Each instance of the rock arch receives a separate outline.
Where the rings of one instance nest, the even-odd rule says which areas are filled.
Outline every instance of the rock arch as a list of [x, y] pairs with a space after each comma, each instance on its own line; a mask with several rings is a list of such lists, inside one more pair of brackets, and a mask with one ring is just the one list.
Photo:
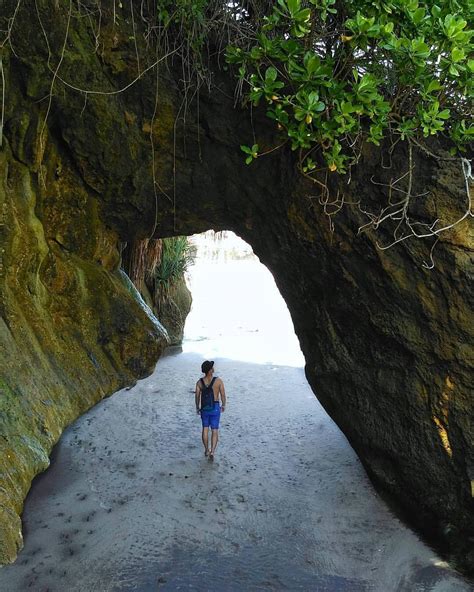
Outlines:
[[[165, 343], [158, 326], [151, 321], [118, 272], [120, 243], [136, 238], [196, 233], [209, 229], [230, 229], [246, 240], [273, 274], [290, 311], [306, 360], [306, 375], [316, 395], [351, 442], [374, 481], [397, 500], [425, 532], [440, 535], [463, 564], [473, 569], [467, 538], [473, 534], [472, 493], [474, 470], [471, 385], [473, 329], [469, 285], [473, 246], [467, 221], [438, 242], [435, 271], [422, 267], [432, 245], [407, 241], [388, 251], [380, 251], [372, 234], [355, 235], [362, 221], [356, 208], [341, 209], [332, 232], [315, 189], [298, 175], [291, 152], [277, 151], [247, 167], [237, 147], [257, 133], [262, 145], [272, 146], [273, 134], [260, 112], [252, 117], [234, 106], [233, 85], [226, 73], [216, 68], [212, 90], [189, 102], [184, 118], [178, 70], [161, 68], [157, 95], [154, 76], [143, 76], [127, 91], [110, 97], [73, 92], [58, 80], [46, 125], [42, 100], [49, 93], [51, 82], [44, 39], [29, 15], [34, 13], [33, 3], [24, 1], [20, 12], [25, 34], [15, 37], [15, 54], [9, 52], [3, 62], [6, 78], [5, 124], [0, 159], [1, 309], [0, 498], [0, 562], [12, 561], [21, 542], [19, 514], [32, 477], [48, 465], [47, 454], [65, 426], [96, 401], [150, 372]], [[83, 88], [122, 89], [135, 75], [127, 57], [131, 51], [127, 27], [119, 31], [106, 21], [102, 54], [92, 52], [90, 36], [79, 25], [72, 46], [82, 60], [65, 59], [61, 76]], [[430, 189], [440, 209], [450, 208], [466, 196], [458, 164], [440, 162], [419, 151], [417, 183]], [[348, 186], [345, 179], [334, 179], [331, 188], [351, 201], [378, 199], [378, 188], [369, 181], [382, 170], [383, 148], [367, 150]], [[406, 170], [406, 149], [400, 145], [393, 155], [393, 175]], [[52, 7], [50, 17], [64, 24], [65, 14]]]

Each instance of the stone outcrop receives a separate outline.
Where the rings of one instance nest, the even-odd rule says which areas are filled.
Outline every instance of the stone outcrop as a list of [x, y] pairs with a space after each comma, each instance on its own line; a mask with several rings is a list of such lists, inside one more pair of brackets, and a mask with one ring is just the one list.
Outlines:
[[[173, 238], [152, 240], [146, 239], [125, 247], [122, 251], [122, 268], [128, 275], [138, 290], [140, 295], [167, 332], [169, 346], [177, 346], [182, 344], [186, 319], [191, 309], [192, 299], [191, 293], [186, 284], [184, 273], [188, 262], [192, 262], [193, 258], [190, 252], [178, 250], [174, 247], [176, 239], [181, 246], [183, 238], [188, 245], [188, 240], [185, 236], [177, 239]], [[159, 281], [155, 278], [163, 265], [171, 275], [165, 280], [161, 277]], [[173, 261], [169, 260], [170, 255], [174, 256]]]
[[[375, 244], [388, 236], [356, 232], [365, 220], [357, 207], [345, 206], [334, 219], [333, 231], [319, 201], [319, 190], [298, 176], [293, 154], [280, 149], [246, 167], [238, 147], [257, 134], [261, 147], [270, 148], [277, 142], [263, 114], [255, 112], [252, 123], [247, 113], [234, 107], [233, 86], [228, 73], [215, 69], [212, 92], [201, 91], [199, 108], [189, 99], [183, 119], [183, 95], [171, 62], [160, 70], [158, 87], [155, 70], [141, 77], [124, 92], [108, 96], [79, 93], [56, 79], [48, 120], [43, 125], [53, 74], [48, 69], [48, 51], [35, 17], [34, 3], [25, 0], [21, 7], [11, 36], [15, 53], [5, 52], [6, 100], [0, 191], [2, 224], [1, 325], [0, 481], [1, 561], [13, 560], [19, 540], [19, 512], [33, 475], [47, 466], [47, 453], [65, 425], [100, 398], [150, 371], [163, 346], [159, 331], [126, 290], [117, 272], [119, 241], [195, 233], [209, 229], [231, 229], [247, 241], [272, 272], [291, 313], [306, 361], [306, 375], [316, 395], [349, 439], [374, 481], [392, 496], [425, 533], [439, 538], [467, 570], [474, 566], [469, 537], [474, 536], [474, 522], [471, 486], [474, 479], [472, 369], [474, 363], [472, 309], [472, 230], [468, 219], [441, 237], [435, 251], [436, 268], [426, 269], [432, 243], [409, 240], [383, 252]], [[75, 88], [115, 91], [126, 87], [138, 76], [131, 24], [124, 15], [115, 26], [105, 8], [98, 50], [85, 20], [73, 19], [59, 75]], [[403, 174], [407, 167], [406, 147], [399, 145], [392, 155], [391, 170], [385, 169], [387, 153], [377, 147], [367, 151], [350, 180], [333, 176], [330, 194], [374, 208], [386, 199], [386, 189], [370, 180], [386, 182]], [[415, 189], [430, 192], [423, 215], [444, 219], [466, 206], [466, 189], [459, 163], [437, 160], [417, 150]], [[38, 3], [54, 56], [62, 46], [68, 15], [64, 8], [46, 0]], [[16, 2], [5, 2], [12, 14]], [[50, 63], [54, 74], [57, 58]]]
[[166, 300], [156, 306], [156, 314], [159, 319], [161, 324], [165, 327], [168, 334], [170, 346], [177, 346], [182, 344], [184, 333], [184, 329], [186, 318], [190, 311], [192, 302], [192, 295], [186, 284], [184, 276], [181, 276], [177, 281], [170, 286]]
[[[7, 91], [4, 134], [0, 155], [0, 519], [0, 564], [13, 560], [21, 543], [21, 524], [19, 516], [33, 477], [49, 465], [48, 454], [66, 426], [100, 399], [150, 373], [167, 342], [166, 334], [119, 270], [120, 262], [118, 232], [104, 224], [99, 194], [86, 181], [71, 158], [65, 143], [48, 128], [44, 128], [44, 148], [38, 138], [42, 125], [40, 110], [32, 105], [35, 65], [17, 62], [12, 54], [2, 53]], [[47, 75], [38, 54], [38, 79]], [[26, 34], [21, 42], [29, 43]]]

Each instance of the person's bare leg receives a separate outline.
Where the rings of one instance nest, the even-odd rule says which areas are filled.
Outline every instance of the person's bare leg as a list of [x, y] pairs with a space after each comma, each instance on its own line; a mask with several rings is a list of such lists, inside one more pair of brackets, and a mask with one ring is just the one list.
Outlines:
[[213, 456], [215, 452], [218, 442], [218, 436], [219, 430], [217, 429], [212, 429], [211, 440], [211, 453], [210, 451], [211, 456]]
[[209, 441], [208, 435], [209, 429], [208, 427], [203, 427], [202, 432], [202, 440], [205, 450], [205, 451], [206, 457], [208, 453]]

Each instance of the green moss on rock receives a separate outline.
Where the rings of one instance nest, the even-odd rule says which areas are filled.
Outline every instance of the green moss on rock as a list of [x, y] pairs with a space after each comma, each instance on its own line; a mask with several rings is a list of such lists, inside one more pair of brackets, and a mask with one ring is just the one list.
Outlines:
[[184, 277], [182, 277], [169, 288], [166, 300], [158, 306], [156, 313], [160, 321], [166, 329], [169, 335], [170, 345], [179, 345], [182, 343], [186, 318], [190, 311], [192, 302], [192, 297], [191, 293], [187, 287]]

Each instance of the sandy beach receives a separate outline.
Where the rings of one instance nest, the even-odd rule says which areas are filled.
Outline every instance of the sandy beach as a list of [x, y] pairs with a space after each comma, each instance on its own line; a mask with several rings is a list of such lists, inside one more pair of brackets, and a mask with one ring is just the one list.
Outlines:
[[24, 509], [25, 547], [15, 564], [0, 569], [1, 592], [145, 592], [157, 590], [299, 590], [325, 592], [467, 592], [473, 589], [391, 513], [375, 492], [346, 439], [322, 409], [306, 382], [303, 368], [216, 360], [216, 370], [225, 380], [228, 392], [228, 408], [222, 417], [221, 439], [214, 464], [205, 459], [200, 439], [200, 421], [195, 412], [192, 389], [199, 374], [200, 355], [182, 352], [162, 358], [152, 376], [98, 404], [67, 430], [54, 450], [50, 469], [35, 480]]

